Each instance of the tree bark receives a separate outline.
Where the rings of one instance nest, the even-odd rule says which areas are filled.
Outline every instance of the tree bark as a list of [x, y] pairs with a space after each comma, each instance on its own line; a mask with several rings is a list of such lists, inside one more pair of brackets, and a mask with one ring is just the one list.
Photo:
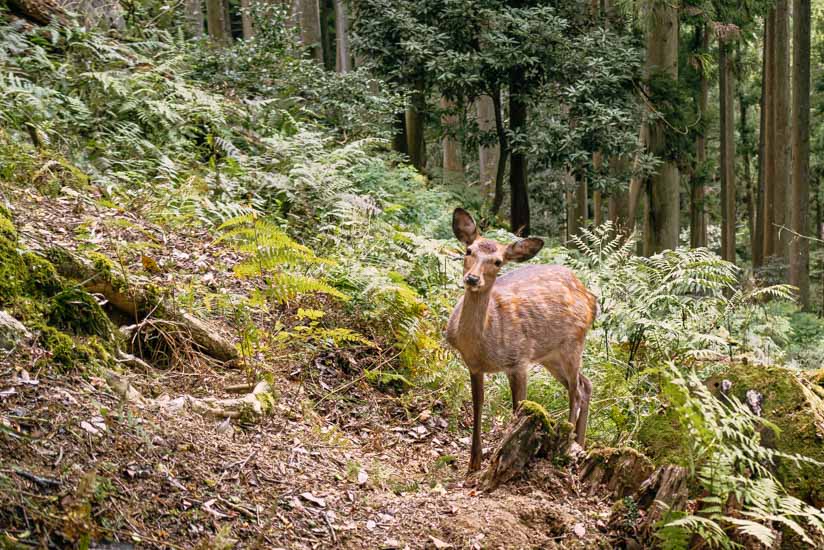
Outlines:
[[[680, 208], [679, 201], [679, 171], [675, 159], [671, 158], [667, 148], [666, 138], [667, 128], [665, 121], [659, 119], [648, 121], [647, 147], [649, 152], [661, 159], [662, 163], [658, 170], [646, 181], [645, 192], [648, 207], [645, 218], [645, 254], [650, 255], [669, 249], [674, 249], [678, 247], [680, 226], [679, 221]], [[647, 41], [646, 78], [666, 75], [676, 83], [678, 74], [678, 9], [674, 3], [654, 1], [651, 6], [652, 15]]]
[[342, 0], [334, 0], [335, 14], [336, 46], [336, 71], [339, 73], [346, 73], [350, 71], [352, 67], [349, 43], [349, 30], [348, 17], [345, 5]]
[[[514, 234], [524, 237], [530, 235], [530, 218], [528, 190], [527, 156], [521, 147], [516, 147], [511, 154], [510, 181], [511, 211], [510, 216], [511, 230]], [[526, 98], [522, 89], [524, 81], [523, 69], [515, 69], [510, 76], [510, 128], [513, 135], [520, 137], [526, 132], [527, 116]]]
[[721, 179], [721, 205], [722, 223], [721, 256], [725, 260], [735, 263], [736, 195], [735, 174], [734, 111], [733, 74], [732, 61], [730, 57], [730, 46], [724, 38], [719, 38], [719, 89], [720, 111], [720, 137], [721, 157], [720, 161]]
[[[500, 144], [492, 145], [487, 145], [481, 144], [479, 147], [479, 168], [480, 182], [482, 193], [485, 198], [493, 198], [494, 196], [496, 170], [500, 155]], [[477, 100], [477, 120], [480, 133], [486, 134], [495, 131], [495, 103], [491, 97], [484, 95]]]
[[[629, 189], [624, 189], [619, 191], [614, 191], [608, 200], [608, 218], [612, 223], [617, 234], [628, 236], [629, 232], [627, 229], [629, 225]], [[628, 159], [624, 158], [613, 158], [610, 164], [610, 171], [619, 174], [624, 172], [628, 163]]]
[[450, 135], [458, 127], [458, 117], [450, 112], [454, 110], [455, 106], [454, 103], [449, 101], [445, 98], [441, 98], [441, 108], [449, 113], [442, 117], [442, 125], [446, 132], [442, 142], [444, 180], [458, 182], [463, 180], [463, 175], [464, 169], [461, 157], [461, 151], [460, 144], [454, 136]]
[[790, 227], [797, 235], [791, 236], [789, 246], [789, 282], [799, 288], [799, 301], [806, 310], [810, 308], [809, 255], [809, 240], [803, 237], [809, 236], [810, 121], [810, 76], [811, 0], [793, 0], [793, 115], [792, 156], [793, 161], [790, 209]]
[[416, 169], [421, 170], [425, 169], [426, 157], [424, 134], [425, 108], [426, 108], [424, 82], [419, 80], [415, 84], [410, 103], [407, 109], [406, 116], [407, 142], [408, 153], [412, 164]]
[[[709, 85], [706, 70], [702, 62], [697, 101], [699, 118], [702, 124], [700, 133], [696, 137], [695, 146], [696, 150], [695, 161], [690, 188], [690, 247], [695, 248], [707, 246], [707, 234], [705, 204], [705, 181], [707, 177], [706, 156], [706, 125]], [[696, 26], [695, 47], [703, 53], [708, 50], [709, 42], [709, 32], [706, 24]]]
[[504, 125], [500, 90], [495, 90], [492, 96], [496, 129], [498, 137], [500, 153], [496, 172], [494, 197], [491, 212], [493, 216], [497, 215], [503, 202], [504, 192], [504, 180], [506, 169], [506, 165], [510, 152], [508, 139]]
[[185, 8], [186, 18], [186, 26], [192, 37], [199, 38], [203, 36], [204, 28], [202, 0], [186, 0]]
[[300, 26], [301, 36], [301, 40], [304, 47], [308, 49], [311, 58], [319, 64], [323, 65], [324, 61], [323, 54], [320, 15], [320, 8], [318, 0], [298, 0], [299, 9], [298, 20]]
[[764, 33], [762, 55], [762, 73], [759, 124], [758, 175], [758, 180], [756, 192], [756, 199], [754, 233], [752, 256], [753, 267], [757, 269], [763, 266], [766, 247], [767, 208], [766, 210], [768, 194], [767, 169], [767, 145], [769, 138], [769, 127], [770, 121], [769, 110], [771, 106], [768, 96], [770, 91], [769, 81], [770, 73], [769, 53], [771, 49], [772, 33], [770, 29], [770, 14], [764, 19]]
[[778, 229], [787, 224], [787, 214], [790, 174], [791, 170], [789, 157], [791, 145], [790, 120], [790, 85], [789, 30], [789, 0], [777, 0], [775, 10], [775, 30], [773, 46], [773, 71], [771, 76], [773, 107], [770, 112], [773, 124], [772, 131], [774, 138], [769, 144], [768, 158], [772, 157], [770, 182], [771, 190], [769, 197], [772, 202], [767, 204], [773, 214], [773, 218], [769, 233], [770, 249], [765, 257], [773, 255], [787, 258], [789, 251], [789, 235], [787, 231]]
[[225, 46], [231, 43], [231, 35], [227, 32], [229, 17], [227, 0], [206, 0], [208, 33], [213, 43], [218, 46]]
[[249, 40], [255, 35], [254, 31], [252, 17], [250, 10], [251, 8], [251, 0], [240, 0], [242, 29], [242, 32], [244, 40]]

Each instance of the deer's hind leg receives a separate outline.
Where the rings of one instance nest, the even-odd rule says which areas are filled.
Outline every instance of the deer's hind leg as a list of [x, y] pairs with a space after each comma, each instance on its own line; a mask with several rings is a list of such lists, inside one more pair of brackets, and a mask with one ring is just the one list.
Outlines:
[[518, 407], [522, 401], [526, 399], [527, 379], [527, 369], [521, 369], [508, 372], [507, 375], [511, 392], [512, 398], [513, 414], [517, 411]]

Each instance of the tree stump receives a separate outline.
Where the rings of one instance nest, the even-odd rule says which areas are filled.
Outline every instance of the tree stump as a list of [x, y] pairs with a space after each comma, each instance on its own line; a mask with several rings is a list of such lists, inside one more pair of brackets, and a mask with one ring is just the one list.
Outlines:
[[635, 500], [639, 508], [647, 511], [638, 530], [644, 540], [651, 540], [654, 535], [656, 523], [669, 511], [679, 511], [685, 508], [688, 497], [688, 489], [687, 484], [688, 472], [686, 468], [674, 465], [664, 465], [655, 470], [651, 476], [644, 481], [635, 496]]
[[584, 460], [580, 476], [583, 483], [587, 486], [590, 495], [595, 494], [605, 487], [611, 492], [614, 498], [620, 499], [637, 492], [648, 477], [653, 473], [654, 467], [649, 458], [635, 450], [630, 448], [608, 448], [591, 450]]
[[568, 450], [572, 426], [568, 422], [556, 423], [551, 420], [543, 407], [533, 401], [523, 401], [509, 425], [501, 442], [495, 450], [488, 466], [481, 479], [482, 487], [489, 492], [494, 491], [497, 487], [523, 473], [530, 462], [537, 458], [564, 456]]

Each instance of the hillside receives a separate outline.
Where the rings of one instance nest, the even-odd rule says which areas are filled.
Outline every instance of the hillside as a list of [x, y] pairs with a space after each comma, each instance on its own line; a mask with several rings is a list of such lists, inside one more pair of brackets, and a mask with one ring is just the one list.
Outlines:
[[[814, 548], [823, 543], [824, 381], [821, 365], [824, 320], [798, 306], [796, 288], [722, 258], [711, 247], [680, 247], [640, 256], [633, 234], [614, 218], [560, 232], [554, 205], [546, 203], [534, 215], [533, 233], [544, 231], [542, 248], [529, 264], [565, 264], [597, 298], [598, 318], [586, 337], [582, 369], [593, 385], [586, 450], [571, 444], [567, 390], [544, 369], [531, 368], [526, 400], [515, 414], [505, 374], [487, 375], [482, 428], [484, 459], [481, 472], [468, 472], [473, 416], [468, 370], [443, 336], [449, 316], [464, 291], [461, 278], [467, 248], [453, 236], [453, 211], [459, 206], [474, 213], [485, 236], [507, 245], [520, 239], [490, 203], [490, 191], [467, 166], [459, 178], [431, 159], [442, 159], [452, 138], [469, 151], [475, 138], [431, 131], [429, 164], [395, 146], [397, 117], [417, 96], [371, 65], [333, 73], [295, 47], [286, 20], [281, 7], [259, 7], [255, 37], [222, 45], [185, 34], [166, 10], [146, 5], [124, 14], [123, 29], [99, 29], [68, 20], [34, 21], [19, 1], [0, 13], [0, 465], [0, 546], [11, 548]], [[538, 6], [516, 32], [537, 32], [532, 17], [547, 19], [569, 54], [589, 59], [610, 36], [564, 22], [565, 13]], [[603, 75], [588, 64], [576, 85], [612, 82], [589, 92], [592, 102], [627, 83], [616, 74], [637, 69], [629, 50], [615, 53]], [[616, 97], [612, 115], [636, 131], [624, 100]], [[577, 141], [616, 139], [597, 130]], [[586, 114], [615, 129], [601, 111]], [[510, 170], [526, 155], [515, 147]], [[359, 18], [380, 17], [363, 7]], [[555, 193], [547, 182], [536, 193]], [[629, 174], [609, 176], [628, 184]]]

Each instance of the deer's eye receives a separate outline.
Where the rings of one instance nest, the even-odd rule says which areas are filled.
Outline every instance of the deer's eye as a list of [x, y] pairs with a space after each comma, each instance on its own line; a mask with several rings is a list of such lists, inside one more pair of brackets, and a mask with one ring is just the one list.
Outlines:
[[496, 267], [500, 267], [502, 265], [502, 261], [500, 259], [496, 259], [494, 262], [494, 264]]
[[469, 249], [467, 249], [465, 253], [466, 256], [470, 256], [472, 255], [472, 251]]

